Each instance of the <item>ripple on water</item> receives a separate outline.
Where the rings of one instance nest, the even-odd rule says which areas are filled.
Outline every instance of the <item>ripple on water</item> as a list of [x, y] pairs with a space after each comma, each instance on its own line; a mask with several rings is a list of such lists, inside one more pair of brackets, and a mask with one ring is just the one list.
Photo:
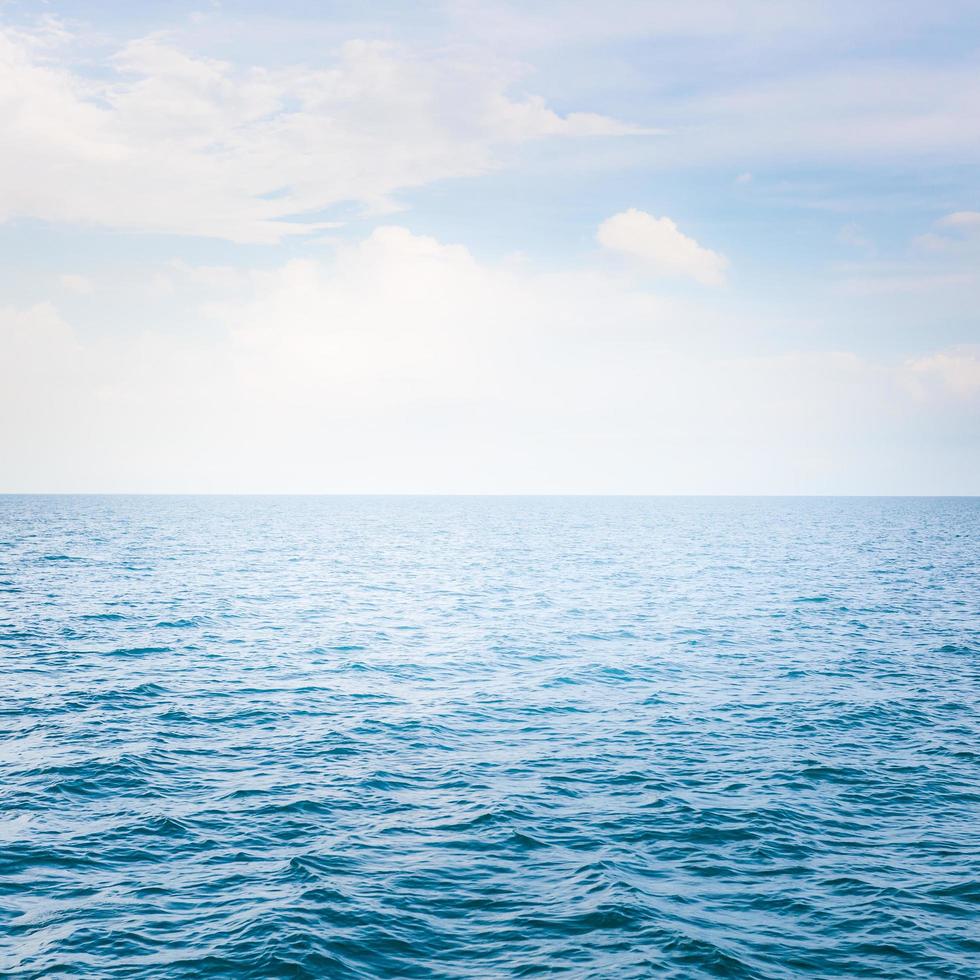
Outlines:
[[980, 502], [969, 500], [0, 497], [0, 661], [7, 695], [0, 709], [0, 974], [12, 977], [489, 977], [972, 978], [979, 976], [980, 786], [980, 617], [976, 603]]

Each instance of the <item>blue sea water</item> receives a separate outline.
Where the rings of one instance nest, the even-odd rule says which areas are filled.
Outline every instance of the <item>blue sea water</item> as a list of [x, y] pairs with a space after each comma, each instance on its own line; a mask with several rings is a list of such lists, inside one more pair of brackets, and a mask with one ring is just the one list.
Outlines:
[[980, 503], [972, 499], [0, 497], [0, 974], [7, 977], [167, 977], [975, 978], [980, 975]]

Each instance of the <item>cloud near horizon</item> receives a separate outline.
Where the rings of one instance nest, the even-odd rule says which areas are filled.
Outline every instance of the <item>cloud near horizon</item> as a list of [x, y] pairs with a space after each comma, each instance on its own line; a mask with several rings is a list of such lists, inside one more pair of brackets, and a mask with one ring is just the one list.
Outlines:
[[900, 472], [917, 454], [935, 457], [933, 467], [906, 472], [904, 490], [927, 493], [964, 462], [947, 446], [930, 445], [928, 434], [937, 423], [954, 433], [964, 412], [980, 408], [980, 349], [932, 351], [903, 363], [834, 352], [704, 356], [696, 339], [717, 312], [651, 294], [602, 271], [541, 272], [520, 263], [479, 262], [466, 248], [386, 225], [359, 242], [273, 268], [236, 273], [174, 264], [166, 274], [205, 289], [185, 322], [199, 324], [191, 334], [146, 329], [108, 337], [73, 327], [51, 303], [0, 312], [0, 362], [18, 365], [0, 392], [0, 431], [11, 472], [24, 474], [6, 489], [223, 491], [700, 492], [778, 492], [865, 487], [884, 464]]

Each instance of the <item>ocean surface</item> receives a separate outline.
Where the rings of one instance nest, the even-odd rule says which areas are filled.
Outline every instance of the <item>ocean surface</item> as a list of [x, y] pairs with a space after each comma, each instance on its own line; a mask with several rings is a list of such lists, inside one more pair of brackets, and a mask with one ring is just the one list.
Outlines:
[[791, 978], [978, 978], [980, 973], [980, 499], [6, 497], [0, 497], [0, 969], [3, 977]]

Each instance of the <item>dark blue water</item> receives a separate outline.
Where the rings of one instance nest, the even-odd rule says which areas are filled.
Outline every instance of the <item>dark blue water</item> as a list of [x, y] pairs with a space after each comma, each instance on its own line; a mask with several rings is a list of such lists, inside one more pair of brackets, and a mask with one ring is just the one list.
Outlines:
[[974, 978], [980, 975], [980, 501], [973, 499], [545, 499], [0, 497], [0, 974], [10, 977], [801, 977]]

